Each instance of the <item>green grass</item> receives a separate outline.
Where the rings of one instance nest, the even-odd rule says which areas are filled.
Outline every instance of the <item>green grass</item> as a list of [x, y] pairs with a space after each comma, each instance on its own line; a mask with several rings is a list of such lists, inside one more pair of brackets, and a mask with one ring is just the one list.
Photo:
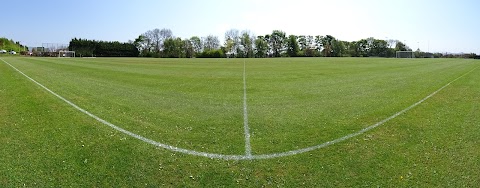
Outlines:
[[8, 52], [3, 54], [1, 53], [0, 52], [0, 57], [3, 57], [1, 58], [6, 57], [16, 57], [20, 56], [18, 53], [14, 55], [10, 54], [8, 53], [10, 52]]
[[[44, 90], [4, 63], [0, 61], [0, 143], [2, 143], [0, 159], [0, 187], [58, 187], [73, 186], [94, 187], [223, 186], [342, 187], [346, 186], [419, 187], [473, 187], [480, 184], [479, 138], [480, 134], [480, 68], [461, 78], [418, 106], [377, 128], [354, 138], [320, 149], [292, 156], [265, 160], [229, 161], [193, 156], [157, 148], [112, 129], [83, 114]], [[130, 131], [162, 143], [197, 151], [233, 155], [245, 154], [243, 118], [243, 59], [163, 59], [113, 58], [79, 59], [1, 57], [6, 61], [55, 92], [101, 118]], [[461, 75], [480, 65], [479, 61], [456, 59], [391, 59], [369, 58], [298, 58], [294, 59], [246, 59], [248, 113], [253, 155], [290, 151], [320, 144], [358, 131], [390, 116], [417, 102]]]

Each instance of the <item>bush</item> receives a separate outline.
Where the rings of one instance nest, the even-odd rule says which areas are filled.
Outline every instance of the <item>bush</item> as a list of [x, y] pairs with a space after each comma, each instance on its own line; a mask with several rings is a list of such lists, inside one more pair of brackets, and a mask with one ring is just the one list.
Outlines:
[[225, 56], [224, 52], [220, 49], [216, 49], [218, 50], [213, 50], [205, 51], [201, 53], [196, 57], [200, 58], [224, 58]]

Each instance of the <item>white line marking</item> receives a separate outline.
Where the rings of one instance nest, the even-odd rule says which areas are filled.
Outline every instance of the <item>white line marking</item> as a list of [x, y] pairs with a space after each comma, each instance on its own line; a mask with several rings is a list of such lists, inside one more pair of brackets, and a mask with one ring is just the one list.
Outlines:
[[244, 121], [244, 125], [245, 143], [245, 155], [250, 158], [252, 157], [250, 141], [250, 132], [248, 122], [247, 103], [247, 95], [246, 76], [246, 65], [245, 60], [244, 58], [243, 69], [243, 80], [244, 92], [243, 103]]
[[116, 130], [150, 144], [173, 151], [183, 153], [211, 158], [223, 159], [228, 160], [237, 160], [248, 159], [248, 156], [238, 155], [228, 155], [200, 152], [177, 147], [157, 142], [126, 130], [115, 125], [89, 112], [73, 103], [61, 96], [51, 90], [30, 77], [9, 63], [2, 59], [1, 60], [5, 63], [30, 80], [39, 86], [55, 96], [81, 112], [110, 127]]
[[[100, 122], [116, 130], [135, 138], [152, 145], [172, 151], [192, 155], [205, 157], [214, 159], [235, 160], [269, 159], [290, 156], [299, 154], [322, 148], [348, 139], [362, 134], [383, 124], [391, 120], [417, 106], [436, 94], [454, 82], [467, 75], [475, 70], [480, 66], [478, 66], [448, 83], [439, 89], [412, 105], [379, 122], [378, 122], [359, 131], [334, 140], [330, 141], [317, 145], [301, 149], [278, 153], [269, 154], [253, 155], [228, 155], [211, 153], [195, 151], [177, 147], [157, 142], [126, 130], [115, 125], [107, 121], [102, 119], [95, 115], [83, 109], [59, 95], [49, 89], [33, 79], [9, 63], [2, 59], [1, 60], [5, 63], [27, 78], [47, 91], [65, 102], [76, 109], [82, 112]], [[245, 63], [244, 65], [244, 71], [245, 69]]]
[[426, 100], [433, 96], [454, 82], [477, 69], [479, 67], [478, 66], [463, 75], [462, 75], [448, 83], [439, 89], [435, 91], [426, 97], [406, 108], [381, 121], [374, 124], [365, 128], [360, 130], [360, 131], [350, 134], [340, 138], [330, 141], [314, 146], [309, 147], [301, 149], [284, 152], [272, 154], [258, 155], [255, 156], [255, 159], [267, 159], [294, 155], [307, 152], [329, 146], [339, 142], [344, 141], [348, 139], [362, 134], [383, 124], [397, 117], [398, 116], [403, 114], [413, 108], [422, 103]]

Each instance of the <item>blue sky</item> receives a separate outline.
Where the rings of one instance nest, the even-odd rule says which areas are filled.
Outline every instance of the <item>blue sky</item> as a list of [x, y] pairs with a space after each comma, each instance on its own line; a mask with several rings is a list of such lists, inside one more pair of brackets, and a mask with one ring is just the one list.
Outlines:
[[1, 11], [3, 16], [0, 29], [0, 37], [6, 37], [30, 46], [40, 46], [44, 43], [67, 43], [74, 37], [101, 40], [126, 42], [149, 30], [156, 28], [170, 28], [177, 37], [188, 38], [195, 35], [200, 37], [212, 34], [223, 40], [225, 31], [231, 29], [248, 30], [257, 35], [265, 35], [276, 29], [284, 31], [288, 34], [303, 35], [331, 35], [339, 39], [350, 41], [371, 37], [382, 39], [397, 39], [405, 42], [413, 49], [419, 48], [423, 51], [442, 52], [471, 52], [480, 54], [480, 23], [478, 25], [480, 0], [397, 0], [393, 1], [385, 0], [276, 0], [205, 0], [201, 1], [189, 0], [71, 0], [49, 0], [41, 1], [25, 0], [23, 1], [3, 1]]

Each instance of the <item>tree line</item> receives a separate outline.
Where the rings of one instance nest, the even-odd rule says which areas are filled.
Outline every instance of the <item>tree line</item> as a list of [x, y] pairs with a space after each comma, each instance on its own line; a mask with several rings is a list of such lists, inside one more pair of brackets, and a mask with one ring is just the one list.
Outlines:
[[134, 41], [130, 41], [139, 51], [139, 55], [143, 57], [189, 58], [194, 57], [242, 57], [255, 58], [278, 57], [395, 57], [395, 51], [412, 51], [405, 43], [398, 40], [386, 40], [371, 38], [364, 39], [352, 42], [340, 40], [330, 35], [323, 36], [319, 35], [315, 36], [309, 35], [287, 35], [284, 31], [278, 30], [274, 30], [271, 34], [256, 36], [247, 30], [242, 31], [235, 29], [231, 29], [225, 32], [224, 39], [224, 43], [221, 45], [218, 36], [210, 35], [203, 37], [195, 36], [183, 39], [178, 37], [175, 37], [170, 29], [152, 29], [138, 36]]
[[[165, 28], [161, 29], [156, 28], [145, 32], [141, 34], [136, 38], [126, 43], [99, 41], [73, 38], [70, 42], [69, 50], [76, 51], [77, 56], [120, 57], [151, 57], [174, 58], [215, 58], [234, 57], [257, 58], [280, 57], [395, 57], [397, 51], [412, 51], [412, 49], [403, 42], [391, 39], [389, 40], [377, 39], [372, 37], [355, 41], [348, 41], [340, 40], [331, 35], [287, 35], [284, 31], [278, 30], [273, 30], [270, 34], [255, 36], [252, 32], [245, 30], [231, 29], [225, 32], [222, 45], [218, 36], [212, 35], [208, 35], [203, 37], [197, 36], [186, 38], [175, 37], [170, 29]], [[470, 54], [466, 56], [445, 55], [440, 53], [433, 53], [423, 52], [418, 49], [415, 52], [415, 57], [479, 57], [475, 54]]]
[[70, 41], [69, 46], [69, 51], [75, 51], [77, 56], [84, 57], [89, 57], [93, 56], [98, 57], [139, 57], [139, 52], [136, 46], [130, 43], [121, 43], [117, 41], [110, 42], [108, 41], [100, 41], [74, 38]]
[[0, 38], [0, 50], [13, 51], [19, 52], [28, 50], [28, 47], [27, 47], [23, 45], [19, 43], [21, 42], [15, 42], [11, 39], [3, 38], [4, 37]]

